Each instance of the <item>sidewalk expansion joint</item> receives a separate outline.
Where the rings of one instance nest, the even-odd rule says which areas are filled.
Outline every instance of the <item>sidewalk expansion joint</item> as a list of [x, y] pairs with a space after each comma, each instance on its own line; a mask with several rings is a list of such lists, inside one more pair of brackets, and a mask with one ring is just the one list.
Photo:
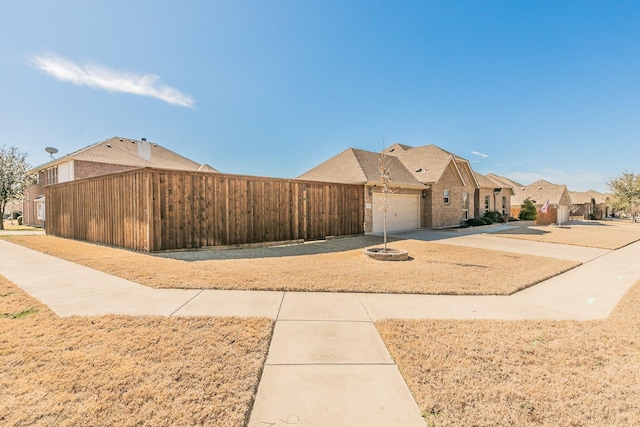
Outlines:
[[274, 320], [274, 328], [275, 326], [275, 322], [277, 322], [281, 320], [279, 319], [282, 308], [287, 291], [283, 291], [282, 294], [281, 300], [277, 311], [276, 316]]
[[168, 317], [169, 317], [173, 316], [190, 302], [198, 296], [204, 292], [204, 289], [200, 289], [198, 293], [196, 294], [191, 298], [186, 301], [175, 310], [171, 313], [170, 313]]
[[362, 293], [356, 293], [356, 296], [363, 309], [368, 317], [372, 323], [375, 323], [375, 321], [371, 315], [371, 314], [364, 303], [362, 299]]

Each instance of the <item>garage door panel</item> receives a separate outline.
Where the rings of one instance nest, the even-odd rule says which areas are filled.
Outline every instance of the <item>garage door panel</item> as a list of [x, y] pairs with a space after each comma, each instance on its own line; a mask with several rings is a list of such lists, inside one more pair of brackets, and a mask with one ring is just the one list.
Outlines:
[[559, 206], [557, 213], [558, 219], [557, 217], [558, 223], [562, 223], [570, 221], [569, 220], [569, 208], [566, 206]]
[[[387, 194], [387, 231], [392, 231], [409, 230], [419, 228], [419, 196]], [[373, 212], [373, 232], [382, 232], [384, 227], [384, 213], [381, 208], [383, 204], [383, 195], [374, 195]]]

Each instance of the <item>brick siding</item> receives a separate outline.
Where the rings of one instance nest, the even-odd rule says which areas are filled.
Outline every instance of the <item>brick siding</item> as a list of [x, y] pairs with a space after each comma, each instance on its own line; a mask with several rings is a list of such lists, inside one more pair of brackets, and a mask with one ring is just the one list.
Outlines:
[[98, 176], [116, 172], [120, 172], [137, 168], [136, 166], [119, 165], [113, 164], [84, 161], [74, 160], [74, 180], [76, 180]]
[[[466, 186], [462, 186], [456, 172], [450, 165], [444, 173], [437, 184], [433, 184], [431, 192], [431, 221], [427, 222], [427, 226], [436, 228], [441, 227], [448, 227], [460, 225], [462, 221], [463, 209], [463, 192], [467, 192], [469, 199], [468, 217], [473, 218], [475, 210], [475, 187], [473, 179], [465, 168], [461, 170]], [[449, 203], [444, 203], [444, 191], [449, 191]]]

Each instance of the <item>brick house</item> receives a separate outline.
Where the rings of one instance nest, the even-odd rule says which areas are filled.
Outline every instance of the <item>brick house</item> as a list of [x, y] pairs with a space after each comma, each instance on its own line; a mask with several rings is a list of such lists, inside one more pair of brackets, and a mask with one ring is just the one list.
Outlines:
[[[571, 198], [566, 185], [554, 184], [544, 180], [538, 180], [528, 185], [518, 188], [512, 199], [513, 210], [512, 215], [517, 218], [522, 204], [527, 198], [531, 200], [536, 207], [538, 211], [537, 217], [535, 221], [535, 225], [561, 224], [569, 221], [571, 208]], [[541, 210], [545, 203], [548, 203], [548, 212], [544, 214]]]
[[511, 198], [515, 191], [513, 186], [506, 182], [501, 182], [488, 176], [474, 172], [479, 185], [476, 195], [475, 205], [476, 209], [475, 213], [475, 217], [482, 217], [486, 213], [490, 211], [497, 211], [504, 215], [511, 216]]
[[369, 233], [382, 231], [383, 222], [381, 181], [379, 169], [381, 159], [385, 159], [390, 172], [392, 191], [387, 197], [387, 230], [394, 231], [423, 228], [437, 228], [458, 226], [469, 218], [473, 218], [476, 212], [476, 192], [480, 186], [468, 161], [447, 151], [433, 145], [415, 147], [399, 144], [394, 144], [379, 153], [350, 148], [297, 177], [305, 180], [359, 184], [363, 185], [365, 200], [365, 232]]
[[595, 200], [590, 195], [585, 192], [581, 192], [569, 191], [570, 198], [571, 202], [570, 211], [570, 219], [580, 219], [589, 220], [593, 214], [595, 216]]
[[594, 190], [590, 190], [585, 193], [591, 196], [595, 204], [594, 213], [597, 219], [607, 218], [613, 213], [613, 209], [609, 206], [610, 194], [604, 194]]
[[571, 200], [571, 210], [570, 215], [572, 219], [583, 219], [587, 220], [592, 219], [603, 219], [609, 216], [610, 212], [610, 209], [607, 205], [607, 196], [594, 190], [591, 190], [587, 192], [578, 192], [570, 191], [569, 193]]
[[142, 167], [150, 167], [194, 171], [219, 172], [207, 164], [199, 164], [193, 161], [145, 139], [138, 140], [118, 137], [113, 137], [81, 149], [70, 154], [37, 167], [30, 171], [34, 178], [33, 185], [25, 190], [23, 201], [23, 222], [28, 225], [42, 227], [46, 218], [44, 188], [48, 185], [66, 182], [134, 169]]

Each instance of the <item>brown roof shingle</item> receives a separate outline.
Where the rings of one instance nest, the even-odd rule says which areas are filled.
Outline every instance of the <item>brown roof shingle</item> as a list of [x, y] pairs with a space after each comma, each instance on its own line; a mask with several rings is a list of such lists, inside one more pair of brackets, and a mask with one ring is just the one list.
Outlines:
[[475, 177], [481, 189], [482, 188], [494, 188], [507, 187], [511, 188], [511, 186], [506, 185], [487, 176], [474, 171]]
[[596, 205], [597, 204], [603, 204], [607, 203], [609, 196], [608, 194], [604, 194], [596, 191], [594, 190], [590, 190], [585, 193], [589, 195], [595, 200]]
[[298, 179], [308, 180], [358, 184], [380, 182], [380, 161], [384, 158], [390, 173], [392, 185], [424, 187], [406, 168], [396, 157], [353, 148], [348, 149], [299, 176]]
[[487, 177], [496, 181], [500, 183], [504, 186], [513, 188], [514, 194], [514, 195], [518, 193], [525, 186], [515, 181], [508, 179], [508, 178], [491, 173], [490, 172], [487, 176]]
[[[452, 166], [458, 173], [461, 181], [465, 182], [460, 168], [467, 168], [472, 170], [468, 161], [447, 151], [433, 145], [413, 147], [396, 143], [378, 153], [350, 148], [298, 177], [298, 179], [350, 183], [379, 182], [379, 168], [381, 155], [386, 156], [391, 172], [392, 183], [399, 185], [407, 185], [422, 186], [429, 185], [438, 181], [448, 167]], [[478, 185], [477, 181], [473, 175], [474, 185]]]
[[593, 201], [591, 196], [585, 192], [578, 192], [570, 191], [569, 193], [571, 201], [571, 204], [580, 205], [585, 204], [589, 204]]
[[210, 172], [219, 172], [209, 165], [197, 163], [189, 159], [152, 142], [118, 137], [114, 137], [88, 146], [35, 168], [33, 172], [71, 160], [78, 160], [138, 167], [152, 167], [192, 171], [203, 170]]
[[544, 180], [538, 180], [529, 185], [522, 188], [518, 188], [517, 194], [512, 197], [512, 205], [519, 205], [523, 203], [525, 199], [530, 198], [536, 205], [543, 205], [548, 199], [550, 204], [555, 205], [569, 205], [571, 201], [568, 190], [565, 185], [554, 184]]

